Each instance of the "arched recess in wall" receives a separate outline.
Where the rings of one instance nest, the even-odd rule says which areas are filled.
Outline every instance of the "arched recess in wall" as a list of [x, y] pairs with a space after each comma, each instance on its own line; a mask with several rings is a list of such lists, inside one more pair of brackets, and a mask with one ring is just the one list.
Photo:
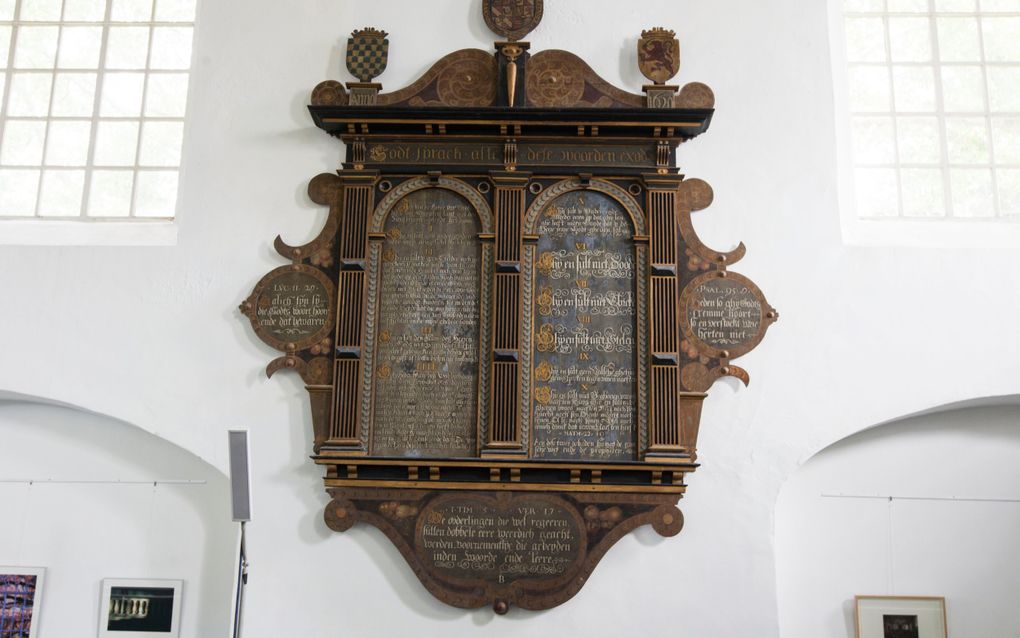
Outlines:
[[1020, 635], [1020, 575], [1014, 567], [1020, 563], [1020, 449], [1020, 396], [971, 401], [947, 406], [868, 429], [828, 446], [795, 471], [781, 492], [776, 505], [776, 571], [781, 637], [855, 636], [854, 595], [943, 596], [947, 601], [950, 636]]
[[132, 425], [104, 416], [27, 397], [0, 393], [0, 564], [43, 567], [47, 570], [39, 618], [42, 637], [80, 635], [83, 627], [96, 627], [101, 583], [104, 578], [183, 579], [182, 635], [226, 635], [229, 631], [232, 580], [237, 531], [231, 521], [228, 480], [222, 473], [189, 452]]

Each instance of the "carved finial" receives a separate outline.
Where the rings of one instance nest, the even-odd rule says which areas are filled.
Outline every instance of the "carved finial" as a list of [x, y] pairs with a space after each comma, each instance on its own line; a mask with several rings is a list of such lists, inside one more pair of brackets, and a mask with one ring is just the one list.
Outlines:
[[643, 75], [658, 85], [662, 85], [678, 73], [680, 66], [680, 53], [679, 42], [674, 31], [659, 27], [643, 31], [638, 46], [639, 67]]
[[346, 64], [349, 71], [363, 83], [368, 83], [383, 72], [387, 66], [388, 52], [387, 32], [368, 27], [363, 29], [353, 31], [351, 36], [348, 40], [346, 55]]
[[537, 27], [543, 16], [544, 9], [543, 0], [482, 0], [483, 12], [484, 19], [489, 29], [510, 41], [518, 41]]

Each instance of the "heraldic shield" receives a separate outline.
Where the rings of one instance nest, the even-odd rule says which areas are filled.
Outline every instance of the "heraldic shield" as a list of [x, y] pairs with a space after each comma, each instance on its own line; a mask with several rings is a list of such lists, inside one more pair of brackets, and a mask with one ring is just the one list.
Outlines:
[[346, 55], [346, 64], [349, 71], [362, 82], [368, 83], [383, 72], [387, 66], [388, 52], [388, 46], [387, 33], [373, 28], [368, 28], [354, 31], [348, 41]]
[[660, 28], [656, 28], [642, 32], [642, 36], [638, 43], [639, 68], [644, 76], [657, 84], [663, 84], [678, 73], [680, 66], [680, 54], [679, 41], [675, 37], [675, 32]]
[[542, 19], [544, 10], [543, 0], [483, 0], [483, 17], [490, 30], [512, 41], [519, 40], [532, 31]]

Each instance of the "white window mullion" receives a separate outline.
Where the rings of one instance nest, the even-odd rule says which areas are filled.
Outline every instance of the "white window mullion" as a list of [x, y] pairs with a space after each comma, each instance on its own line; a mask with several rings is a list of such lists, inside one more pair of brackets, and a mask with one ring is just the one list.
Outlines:
[[[39, 218], [43, 193], [43, 186], [47, 163], [46, 158], [54, 104], [57, 73], [64, 30], [63, 26], [57, 26], [57, 41], [51, 76], [49, 101], [42, 143], [42, 156], [36, 193], [34, 216]], [[61, 0], [61, 16], [60, 24], [63, 25], [63, 18], [66, 11], [66, 0]]]
[[992, 197], [994, 214], [993, 216], [997, 218], [1001, 216], [998, 182], [998, 173], [996, 166], [995, 142], [991, 122], [991, 98], [988, 86], [988, 74], [986, 60], [984, 29], [984, 17], [978, 17], [978, 33], [979, 49], [981, 61], [982, 85], [984, 91], [985, 111], [983, 115], [985, 122], [991, 168]]
[[889, 114], [892, 124], [892, 130], [897, 196], [897, 209], [896, 214], [898, 218], [904, 216], [904, 199], [902, 173], [900, 169], [900, 156], [898, 127], [896, 107], [896, 92], [892, 54], [888, 0], [884, 0], [885, 14], [882, 19], [885, 42], [887, 77], [889, 87], [890, 103], [890, 110]]
[[90, 131], [88, 158], [86, 163], [82, 196], [80, 218], [88, 218], [88, 204], [91, 194], [91, 190], [97, 133], [99, 127], [100, 109], [102, 94], [104, 90], [106, 61], [113, 0], [106, 0], [105, 14], [102, 26], [102, 35], [96, 81], [96, 86], [93, 104], [92, 123]]
[[934, 0], [928, 0], [930, 15], [930, 36], [932, 43], [932, 59], [937, 123], [940, 134], [940, 145], [941, 167], [944, 207], [946, 218], [953, 218], [955, 214], [952, 197], [948, 147], [948, 129], [946, 119], [941, 53], [939, 44], [938, 25], [934, 3]]
[[7, 68], [5, 71], [7, 77], [3, 88], [3, 92], [0, 96], [0, 145], [2, 145], [6, 132], [7, 114], [11, 90], [14, 82], [14, 61], [19, 31], [19, 24], [21, 8], [21, 1], [17, 0], [15, 5], [11, 29], [11, 37], [9, 45]]
[[139, 125], [135, 153], [135, 168], [132, 179], [132, 186], [129, 205], [130, 209], [130, 216], [134, 218], [136, 211], [136, 200], [138, 189], [139, 175], [138, 171], [140, 167], [143, 136], [146, 122], [151, 121], [146, 117], [145, 110], [149, 84], [153, 45], [155, 29], [152, 23], [155, 19], [156, 1], [153, 1], [151, 10], [148, 43], [145, 67], [145, 76], [143, 81], [139, 119]]

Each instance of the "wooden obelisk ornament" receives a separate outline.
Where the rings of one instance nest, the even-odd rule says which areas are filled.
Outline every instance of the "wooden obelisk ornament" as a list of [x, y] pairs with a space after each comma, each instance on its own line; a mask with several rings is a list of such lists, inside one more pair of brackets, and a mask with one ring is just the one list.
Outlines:
[[[241, 308], [259, 338], [279, 353], [266, 371], [290, 370], [302, 376], [310, 395], [314, 461], [325, 469], [325, 524], [339, 533], [361, 523], [377, 527], [393, 542], [429, 593], [458, 608], [549, 609], [580, 592], [607, 551], [629, 532], [646, 524], [665, 537], [680, 533], [684, 518], [677, 505], [698, 462], [697, 442], [703, 402], [714, 382], [723, 377], [749, 378], [733, 361], [756, 347], [779, 316], [753, 281], [729, 269], [745, 255], [745, 246], [719, 253], [697, 238], [691, 215], [712, 205], [713, 191], [706, 182], [680, 174], [676, 161], [677, 146], [706, 132], [714, 114], [714, 94], [705, 84], [665, 85], [679, 71], [679, 46], [671, 30], [644, 31], [639, 48], [640, 69], [652, 82], [643, 95], [612, 86], [576, 55], [556, 48], [531, 54], [522, 38], [539, 24], [541, 0], [482, 0], [485, 22], [503, 38], [492, 51], [465, 49], [447, 54], [410, 85], [383, 95], [373, 79], [385, 69], [388, 43], [381, 29], [356, 30], [348, 43], [347, 66], [359, 82], [320, 82], [311, 95], [314, 124], [347, 145], [342, 169], [310, 180], [309, 199], [330, 209], [320, 235], [301, 245], [274, 244], [287, 263], [262, 278]], [[667, 605], [669, 592], [648, 591]]]
[[351, 91], [350, 104], [355, 105], [369, 105], [375, 103], [375, 99], [382, 85], [372, 81], [383, 72], [387, 66], [389, 41], [385, 37], [389, 34], [374, 28], [365, 28], [353, 32], [348, 40], [346, 52], [346, 65], [351, 74], [359, 79], [359, 83], [348, 83], [348, 87]]
[[655, 84], [643, 87], [648, 99], [648, 106], [654, 108], [667, 108], [672, 106], [674, 96], [679, 87], [675, 86], [665, 86], [665, 82], [671, 79], [680, 71], [680, 47], [674, 31], [658, 27], [643, 31], [637, 45], [639, 66], [641, 73]]

